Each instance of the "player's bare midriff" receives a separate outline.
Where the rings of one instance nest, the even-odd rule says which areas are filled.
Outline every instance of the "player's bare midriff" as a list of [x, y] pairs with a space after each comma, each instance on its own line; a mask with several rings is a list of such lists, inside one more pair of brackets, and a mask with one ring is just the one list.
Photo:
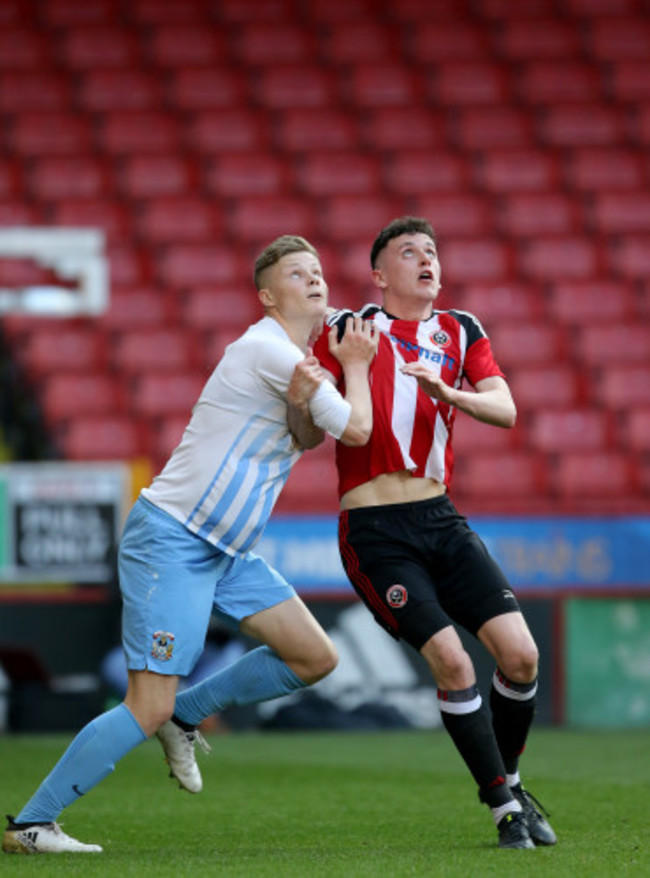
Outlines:
[[445, 485], [430, 478], [421, 478], [412, 476], [410, 472], [403, 470], [396, 472], [383, 474], [348, 491], [341, 499], [341, 509], [346, 510], [371, 506], [413, 502], [434, 498], [445, 493]]

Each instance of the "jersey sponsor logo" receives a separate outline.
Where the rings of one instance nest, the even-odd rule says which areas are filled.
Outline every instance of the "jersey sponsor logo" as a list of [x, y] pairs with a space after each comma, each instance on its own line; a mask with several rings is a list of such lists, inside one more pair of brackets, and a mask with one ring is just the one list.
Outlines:
[[175, 636], [171, 632], [156, 631], [153, 636], [151, 655], [154, 659], [161, 661], [167, 661], [171, 658], [173, 653]]
[[445, 348], [451, 344], [451, 337], [447, 333], [442, 330], [438, 330], [430, 334], [429, 338], [432, 343], [439, 347]]
[[395, 584], [389, 587], [386, 593], [386, 600], [389, 606], [396, 609], [405, 606], [408, 600], [408, 594], [406, 589], [403, 585]]
[[[399, 349], [408, 352], [417, 352], [418, 357], [436, 364], [440, 364], [446, 368], [453, 369], [455, 363], [455, 359], [447, 354], [436, 351], [430, 350], [414, 343], [400, 338], [390, 333], [389, 336], [390, 340], [396, 344]], [[452, 340], [445, 333], [441, 333], [447, 337], [448, 343]], [[438, 333], [432, 334], [437, 335]]]

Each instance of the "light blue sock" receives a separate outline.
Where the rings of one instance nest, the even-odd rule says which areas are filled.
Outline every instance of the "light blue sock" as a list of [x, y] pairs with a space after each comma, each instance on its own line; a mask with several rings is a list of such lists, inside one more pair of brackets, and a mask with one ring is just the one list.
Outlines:
[[47, 823], [55, 821], [62, 810], [87, 792], [113, 771], [115, 763], [147, 737], [125, 704], [120, 704], [87, 724], [77, 735], [59, 761], [15, 819], [19, 822], [30, 822]]
[[269, 647], [263, 646], [250, 651], [231, 665], [178, 694], [175, 703], [174, 716], [189, 725], [197, 725], [205, 718], [230, 706], [251, 704], [280, 697], [308, 685], [298, 676]]

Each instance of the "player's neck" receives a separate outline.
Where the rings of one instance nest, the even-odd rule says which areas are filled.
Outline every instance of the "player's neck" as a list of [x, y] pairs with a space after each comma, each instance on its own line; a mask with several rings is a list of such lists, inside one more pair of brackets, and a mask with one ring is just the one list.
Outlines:
[[316, 326], [313, 320], [290, 320], [276, 312], [267, 314], [281, 325], [293, 343], [297, 346], [305, 353], [308, 347], [313, 343], [314, 338], [322, 327], [322, 318]]
[[383, 298], [383, 310], [395, 319], [407, 321], [420, 321], [429, 319], [433, 315], [434, 304], [431, 300], [411, 299], [385, 294]]

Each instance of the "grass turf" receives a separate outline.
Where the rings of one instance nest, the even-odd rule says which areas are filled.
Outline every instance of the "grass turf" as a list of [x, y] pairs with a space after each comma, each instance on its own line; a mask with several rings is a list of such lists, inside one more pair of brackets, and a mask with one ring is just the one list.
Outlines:
[[[199, 753], [204, 777], [204, 792], [196, 797], [180, 791], [167, 776], [158, 743], [151, 740], [127, 756], [112, 775], [61, 817], [66, 832], [84, 841], [101, 843], [103, 855], [0, 856], [0, 874], [23, 875], [146, 876], [245, 876], [249, 878], [344, 878], [348, 876], [554, 876], [650, 875], [650, 854], [647, 841], [650, 768], [647, 731], [589, 732], [543, 729], [534, 731], [521, 768], [526, 784], [549, 808], [559, 840], [557, 847], [527, 851], [500, 851], [496, 846], [496, 832], [488, 810], [478, 802], [474, 785], [444, 732], [243, 734], [212, 736], [210, 757]], [[63, 751], [69, 736], [0, 736], [0, 791], [2, 808], [14, 814]]]

